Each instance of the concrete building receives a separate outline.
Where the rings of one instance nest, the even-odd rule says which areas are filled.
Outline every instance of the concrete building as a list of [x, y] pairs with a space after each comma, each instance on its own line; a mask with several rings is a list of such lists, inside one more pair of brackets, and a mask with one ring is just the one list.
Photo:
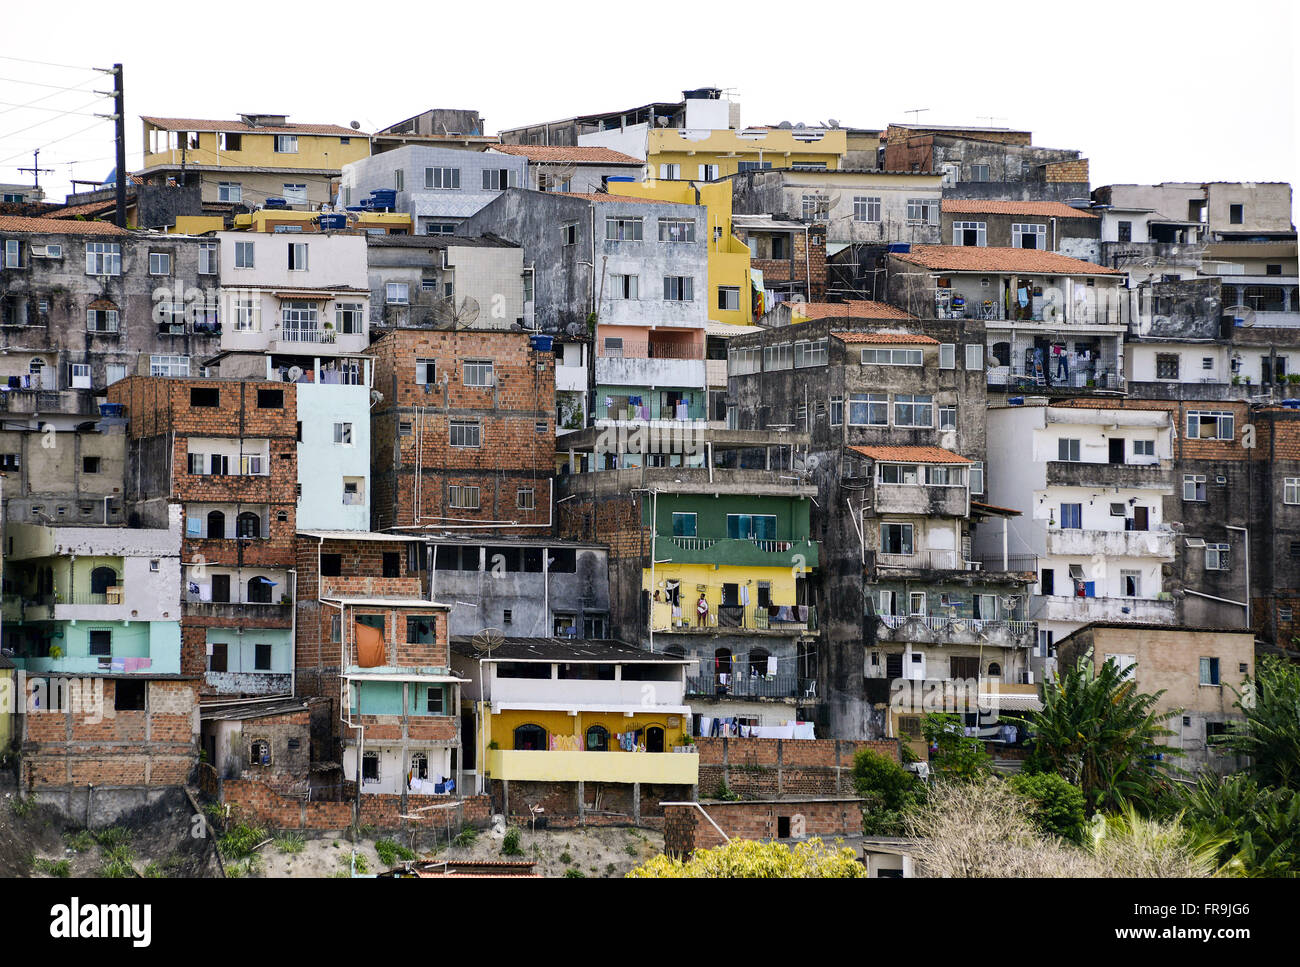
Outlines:
[[164, 379], [132, 377], [110, 388], [110, 399], [122, 407], [129, 422], [126, 497], [129, 512], [148, 524], [180, 506], [185, 520], [182, 550], [185, 571], [182, 666], [184, 673], [203, 677], [204, 693], [264, 695], [292, 692], [293, 544], [298, 498], [298, 399], [292, 388], [281, 382]]
[[498, 197], [505, 189], [526, 185], [527, 158], [500, 153], [485, 145], [452, 146], [417, 144], [402, 145], [350, 164], [343, 170], [340, 197], [344, 207], [358, 205], [378, 188], [396, 191], [396, 210], [413, 216], [416, 234], [457, 234], [465, 220]]
[[708, 282], [707, 211], [703, 206], [639, 200], [599, 194], [586, 196], [511, 190], [463, 225], [466, 233], [492, 233], [523, 245], [533, 268], [534, 319], [544, 331], [553, 328], [576, 335], [592, 333], [596, 342], [590, 416], [598, 425], [667, 421], [692, 423], [704, 421], [706, 404], [705, 339]]
[[373, 526], [378, 530], [439, 530], [539, 534], [550, 526], [552, 509], [551, 479], [554, 465], [555, 393], [553, 357], [528, 332], [510, 331], [397, 329], [384, 334], [372, 347], [378, 392], [384, 395], [372, 408]]
[[1031, 132], [992, 127], [943, 126], [891, 123], [884, 134], [883, 167], [892, 171], [908, 171], [942, 175], [944, 198], [993, 199], [1024, 201], [1056, 201], [1068, 203], [1089, 198], [1089, 162], [1078, 150], [1045, 148], [1033, 145]]
[[827, 298], [827, 246], [825, 226], [794, 219], [776, 218], [770, 215], [733, 215], [733, 224], [737, 237], [749, 250], [751, 289], [751, 314], [755, 321], [763, 321], [766, 313], [786, 302], [817, 302]]
[[528, 159], [527, 184], [520, 186], [536, 190], [583, 193], [592, 193], [609, 190], [615, 185], [640, 183], [646, 169], [645, 160], [605, 147], [497, 144], [493, 151]]
[[987, 335], [989, 388], [1040, 392], [1123, 388], [1123, 338], [1127, 324], [1128, 301], [1121, 288], [1122, 272], [1052, 252], [1014, 248], [951, 246], [912, 246], [909, 252], [891, 253], [886, 258], [889, 302], [924, 319], [982, 319]]
[[286, 114], [241, 114], [239, 120], [178, 119], [143, 116], [144, 165], [134, 178], [146, 185], [199, 186], [203, 212], [230, 213], [237, 205], [254, 206], [273, 200], [295, 209], [316, 210], [334, 202], [331, 187], [345, 165], [370, 155], [369, 136], [353, 129], [329, 124], [290, 123]]
[[1174, 733], [1162, 742], [1182, 753], [1172, 759], [1172, 766], [1194, 772], [1207, 771], [1228, 774], [1243, 769], [1242, 758], [1214, 748], [1209, 740], [1225, 733], [1230, 724], [1245, 721], [1236, 705], [1237, 695], [1246, 679], [1254, 676], [1254, 639], [1250, 630], [1171, 626], [1161, 623], [1117, 622], [1098, 621], [1089, 624], [1057, 642], [1062, 667], [1083, 659], [1099, 670], [1107, 661], [1128, 669], [1137, 691], [1149, 694], [1164, 692], [1156, 706], [1156, 712], [1174, 713], [1161, 724]]
[[[989, 502], [1020, 512], [1009, 524], [1014, 551], [1038, 557], [1038, 571], [1028, 616], [1039, 624], [1038, 658], [1050, 658], [1054, 641], [1092, 621], [1138, 621], [1175, 623], [1176, 609], [1164, 569], [1174, 561], [1177, 535], [1166, 512], [1166, 500], [1175, 493], [1172, 417], [1163, 410], [1089, 406], [1087, 400], [1060, 407], [1032, 397], [1022, 405], [992, 405], [988, 412]], [[977, 554], [997, 553], [997, 537], [981, 534], [976, 544]]]
[[682, 736], [690, 733], [691, 713], [685, 694], [686, 660], [670, 655], [651, 653], [617, 641], [588, 641], [578, 645], [560, 638], [508, 638], [490, 643], [462, 638], [452, 642], [452, 667], [464, 684], [465, 715], [472, 715], [476, 788], [492, 795], [494, 810], [528, 821], [531, 807], [541, 806], [543, 815], [586, 822], [588, 813], [622, 813], [638, 824], [645, 817], [661, 813], [660, 803], [687, 797], [698, 781], [699, 757], [693, 751], [683, 752]]
[[1100, 262], [1100, 219], [1093, 212], [1057, 202], [1034, 202], [946, 199], [941, 202], [942, 236], [944, 243], [956, 246], [984, 246], [1034, 249], [1055, 252], [1085, 261]]

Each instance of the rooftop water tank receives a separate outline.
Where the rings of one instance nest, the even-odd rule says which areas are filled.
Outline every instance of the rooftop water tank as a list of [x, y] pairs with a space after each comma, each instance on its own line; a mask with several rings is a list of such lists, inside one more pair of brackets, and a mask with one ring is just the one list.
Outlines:
[[540, 352], [551, 352], [553, 348], [553, 337], [549, 335], [534, 334], [530, 338], [530, 345], [533, 350]]

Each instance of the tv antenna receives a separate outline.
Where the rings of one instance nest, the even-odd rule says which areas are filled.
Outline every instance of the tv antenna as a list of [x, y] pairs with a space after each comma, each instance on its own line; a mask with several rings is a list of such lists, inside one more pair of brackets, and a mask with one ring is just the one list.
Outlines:
[[1001, 116], [988, 116], [977, 116], [977, 119], [986, 121], [991, 122], [997, 120], [1005, 120], [1008, 118]]
[[43, 169], [39, 167], [39, 158], [40, 148], [34, 150], [33, 155], [33, 164], [32, 168], [20, 167], [16, 170], [20, 172], [31, 172], [34, 176], [34, 188], [39, 189], [39, 175], [42, 173], [53, 173], [54, 169]]
[[930, 111], [929, 107], [919, 109], [910, 109], [903, 112], [905, 114], [910, 114], [914, 115], [913, 119], [913, 123], [916, 123], [919, 119], [919, 114]]

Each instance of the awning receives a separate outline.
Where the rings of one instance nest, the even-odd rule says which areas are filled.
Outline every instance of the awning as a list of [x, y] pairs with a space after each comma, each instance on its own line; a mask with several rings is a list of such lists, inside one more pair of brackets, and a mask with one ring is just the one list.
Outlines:
[[424, 683], [467, 683], [472, 680], [458, 677], [454, 675], [436, 675], [381, 673], [372, 674], [362, 673], [345, 674], [341, 676], [346, 680]]
[[1018, 693], [1000, 693], [993, 694], [980, 693], [978, 704], [981, 709], [995, 708], [1001, 711], [1032, 711], [1037, 712], [1043, 710], [1043, 704], [1037, 695]]
[[627, 715], [640, 714], [691, 715], [690, 706], [626, 704], [612, 704], [608, 705], [580, 703], [517, 702], [491, 702], [491, 709], [494, 714], [504, 711], [551, 711], [575, 714], [579, 712], [588, 713], [621, 713]]

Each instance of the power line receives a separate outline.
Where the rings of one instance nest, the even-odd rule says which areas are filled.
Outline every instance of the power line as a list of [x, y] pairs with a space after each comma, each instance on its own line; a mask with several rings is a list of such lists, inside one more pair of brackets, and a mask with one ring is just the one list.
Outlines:
[[[98, 126], [98, 121], [96, 123], [78, 131], [73, 132], [66, 136], [48, 141], [41, 147], [47, 147], [50, 145], [58, 143], [84, 133]], [[25, 150], [1, 159], [0, 164], [1, 164], [19, 157], [25, 157], [29, 151]]]
[[97, 69], [80, 65], [72, 65], [21, 58], [7, 55], [0, 55], [0, 60], [5, 60], [51, 67], [84, 71], [90, 72]]
[[75, 110], [67, 110], [51, 107], [38, 107], [34, 106], [35, 102], [19, 103], [0, 101], [0, 105], [5, 105], [12, 108], [33, 110], [49, 112], [61, 114], [79, 114], [83, 116], [94, 116], [92, 113]]
[[[43, 124], [49, 123], [59, 118], [49, 118], [23, 128], [0, 135], [0, 141], [10, 138], [18, 134], [23, 133]], [[95, 106], [96, 102], [95, 100], [72, 111], [62, 112], [64, 114], [71, 114], [84, 116], [83, 109]]]
[[0, 77], [0, 82], [6, 82], [46, 88], [52, 88], [58, 91], [62, 91], [73, 90], [89, 82], [83, 81], [73, 85], [64, 86], [14, 78]]
[[[26, 103], [23, 107], [28, 107], [55, 97], [67, 91], [88, 91], [87, 84], [93, 84], [95, 81], [90, 81], [44, 95]], [[13, 107], [0, 111], [0, 115], [7, 114], [21, 108]]]

